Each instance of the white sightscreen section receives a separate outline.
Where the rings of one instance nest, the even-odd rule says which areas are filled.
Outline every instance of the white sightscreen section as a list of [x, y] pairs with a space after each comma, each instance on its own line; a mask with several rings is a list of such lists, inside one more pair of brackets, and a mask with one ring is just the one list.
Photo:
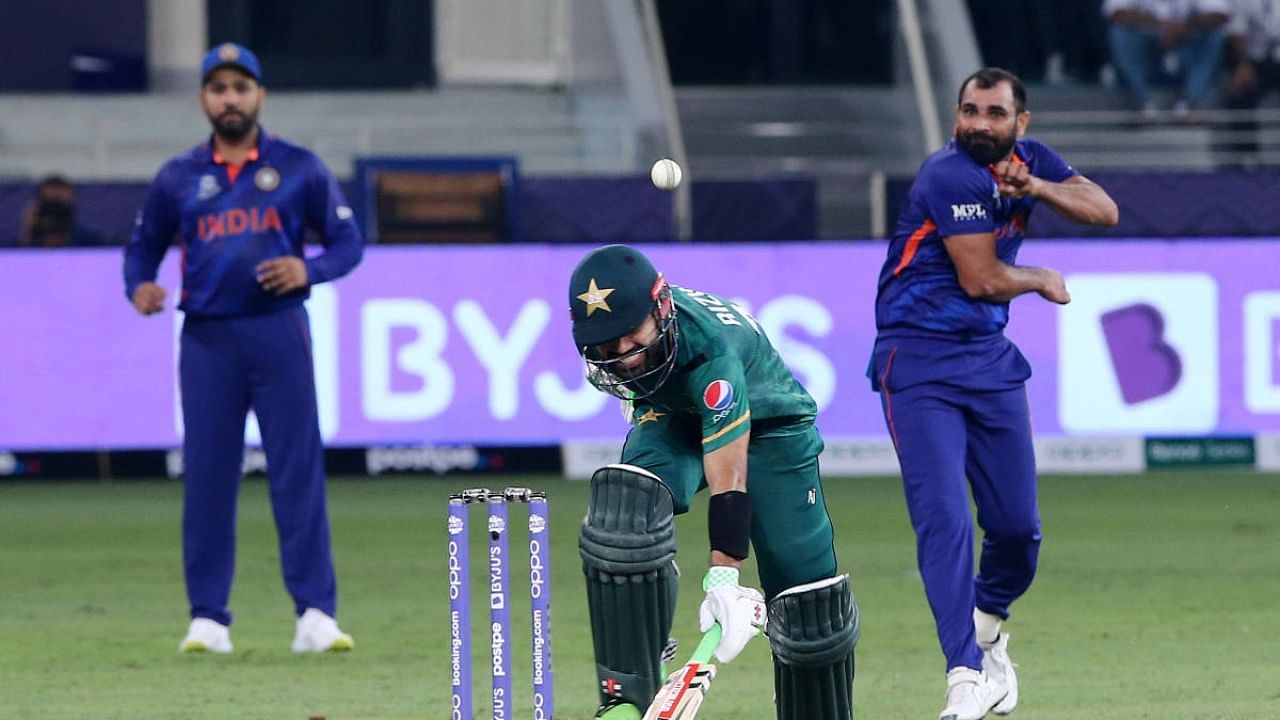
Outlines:
[[568, 26], [564, 0], [436, 0], [436, 59], [440, 83], [448, 84], [492, 83], [542, 85], [564, 84], [568, 78]]

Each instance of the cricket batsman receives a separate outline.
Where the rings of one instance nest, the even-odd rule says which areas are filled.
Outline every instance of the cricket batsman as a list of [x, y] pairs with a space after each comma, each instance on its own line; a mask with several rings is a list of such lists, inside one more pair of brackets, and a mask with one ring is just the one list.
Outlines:
[[[775, 665], [776, 715], [781, 720], [851, 720], [852, 687], [859, 618], [848, 575], [837, 575], [831, 522], [824, 501], [817, 459], [824, 444], [814, 424], [816, 403], [789, 370], [757, 322], [744, 309], [717, 295], [670, 285], [645, 255], [626, 245], [608, 245], [588, 253], [573, 270], [569, 285], [573, 338], [594, 386], [627, 402], [631, 425], [619, 463], [597, 469], [591, 481], [591, 498], [579, 535], [601, 701], [597, 718], [638, 720], [664, 681], [663, 662], [676, 603], [677, 579], [674, 515], [686, 512], [696, 491], [709, 489], [708, 553], [699, 618], [703, 632], [719, 622], [723, 636], [713, 655], [722, 663], [731, 662], [766, 625]], [[739, 567], [754, 547], [763, 593], [743, 585]]]

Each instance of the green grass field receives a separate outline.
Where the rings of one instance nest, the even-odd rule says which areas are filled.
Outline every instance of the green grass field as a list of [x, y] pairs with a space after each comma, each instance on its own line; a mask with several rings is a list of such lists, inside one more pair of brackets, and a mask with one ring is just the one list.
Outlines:
[[[264, 481], [247, 480], [242, 494], [238, 575], [233, 595], [235, 653], [230, 656], [181, 656], [175, 650], [187, 621], [179, 551], [180, 486], [174, 482], [0, 484], [0, 718], [7, 720], [100, 718], [435, 719], [448, 717], [444, 498], [475, 480], [342, 478], [331, 482], [330, 507], [341, 594], [340, 620], [358, 644], [349, 655], [294, 657], [289, 650], [294, 618], [281, 582]], [[1041, 493], [1045, 535], [1039, 577], [1007, 626], [1024, 690], [1015, 720], [1191, 720], [1280, 718], [1280, 477], [1242, 473], [1166, 472], [1134, 477], [1044, 478]], [[935, 718], [944, 693], [942, 660], [914, 564], [913, 539], [895, 479], [835, 479], [826, 481], [843, 571], [851, 572], [864, 622], [855, 688], [857, 716], [863, 720]], [[492, 478], [489, 485], [533, 485], [549, 490], [553, 520], [554, 654], [559, 719], [589, 719], [595, 704], [595, 683], [575, 534], [588, 486], [545, 477]], [[700, 717], [717, 720], [773, 717], [768, 643], [761, 638], [721, 671]], [[705, 551], [704, 503], [679, 521], [684, 579], [675, 632], [686, 656], [696, 639], [697, 588]], [[518, 679], [528, 678], [527, 605], [517, 602], [514, 654]], [[476, 646], [477, 707], [484, 710], [486, 644]], [[516, 718], [528, 718], [528, 683], [516, 684]], [[481, 559], [482, 534], [475, 531], [472, 556]], [[480, 631], [488, 616], [476, 604], [475, 626]]]

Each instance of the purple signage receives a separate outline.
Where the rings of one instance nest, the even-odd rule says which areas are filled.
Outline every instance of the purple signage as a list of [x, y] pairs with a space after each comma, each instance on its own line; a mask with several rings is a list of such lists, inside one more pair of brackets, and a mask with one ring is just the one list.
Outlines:
[[1100, 316], [1099, 321], [1105, 337], [1112, 367], [1124, 402], [1129, 406], [1164, 395], [1176, 387], [1181, 377], [1180, 355], [1164, 341], [1164, 318], [1157, 309], [1146, 303], [1141, 303], [1106, 312]]
[[[550, 444], [569, 439], [619, 438], [626, 431], [615, 401], [589, 387], [569, 336], [566, 280], [585, 246], [374, 247], [352, 276], [316, 288], [310, 303], [323, 436], [331, 446], [409, 443]], [[1074, 301], [1061, 308], [1031, 295], [1014, 301], [1009, 331], [1036, 370], [1029, 384], [1035, 428], [1041, 435], [1276, 432], [1280, 427], [1280, 241], [1033, 242], [1024, 247], [1020, 262], [1062, 270]], [[174, 447], [181, 441], [175, 370], [180, 313], [141, 318], [123, 298], [119, 250], [25, 251], [0, 251], [0, 333], [7, 345], [0, 367], [0, 449]], [[820, 428], [830, 437], [885, 436], [878, 401], [863, 375], [874, 332], [872, 301], [885, 246], [876, 242], [650, 246], [647, 251], [675, 284], [728, 295], [751, 311], [820, 404]], [[161, 283], [177, 296], [177, 257], [166, 261]]]

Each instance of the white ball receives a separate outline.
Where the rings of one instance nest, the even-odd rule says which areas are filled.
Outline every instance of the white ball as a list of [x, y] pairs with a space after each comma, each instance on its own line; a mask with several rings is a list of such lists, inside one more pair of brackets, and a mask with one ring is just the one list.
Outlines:
[[674, 190], [680, 183], [682, 179], [682, 172], [680, 167], [675, 161], [668, 158], [663, 158], [654, 163], [651, 169], [650, 176], [653, 183], [657, 188], [664, 190]]

